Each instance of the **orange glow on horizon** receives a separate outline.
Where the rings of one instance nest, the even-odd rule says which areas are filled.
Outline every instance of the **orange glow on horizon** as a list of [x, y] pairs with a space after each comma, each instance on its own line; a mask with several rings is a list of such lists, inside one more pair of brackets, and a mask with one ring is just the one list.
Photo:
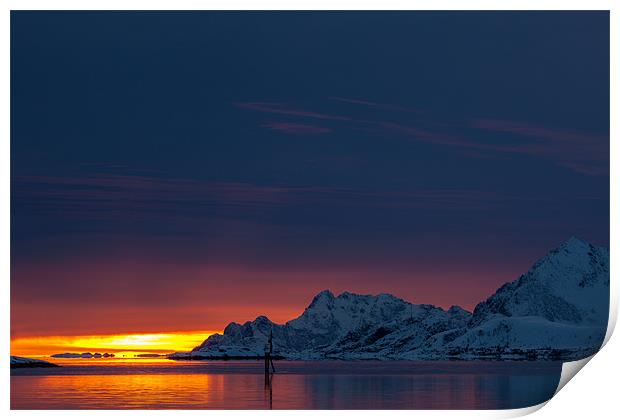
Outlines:
[[108, 352], [113, 353], [168, 353], [178, 351], [188, 351], [198, 345], [211, 335], [219, 331], [185, 331], [181, 332], [149, 333], [140, 333], [105, 335], [51, 336], [20, 337], [11, 339], [11, 354], [16, 356], [33, 357], [48, 357], [56, 353]]

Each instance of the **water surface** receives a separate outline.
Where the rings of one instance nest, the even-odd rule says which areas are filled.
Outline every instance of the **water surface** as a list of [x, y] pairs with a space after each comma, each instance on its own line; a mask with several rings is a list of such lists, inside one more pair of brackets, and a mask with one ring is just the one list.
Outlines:
[[72, 361], [59, 368], [37, 368], [15, 369], [11, 371], [11, 409], [321, 409], [496, 409], [525, 407], [548, 400], [553, 394], [559, 381], [562, 363], [548, 362], [451, 361], [429, 362], [369, 362], [319, 361], [313, 362], [277, 361], [271, 385], [266, 387], [262, 361], [198, 361], [153, 363], [149, 362], [119, 363]]

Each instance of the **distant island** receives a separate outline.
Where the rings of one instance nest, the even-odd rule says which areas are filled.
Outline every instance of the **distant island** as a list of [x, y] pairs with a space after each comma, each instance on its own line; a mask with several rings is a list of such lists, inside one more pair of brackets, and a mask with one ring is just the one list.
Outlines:
[[94, 353], [88, 352], [83, 353], [61, 353], [52, 355], [51, 357], [56, 358], [89, 358], [87, 359], [94, 358], [98, 359], [101, 358], [112, 358], [116, 355], [112, 353], [102, 353], [104, 354], [98, 352]]
[[431, 305], [410, 303], [389, 294], [363, 295], [346, 292], [335, 297], [328, 289], [317, 294], [301, 316], [282, 325], [274, 323], [263, 315], [243, 324], [230, 323], [221, 334], [214, 334], [190, 352], [178, 352], [167, 355], [171, 359], [254, 359], [262, 357], [269, 333], [273, 333], [275, 358], [305, 360], [328, 359], [363, 360], [427, 360], [456, 359], [544, 360], [575, 360], [587, 357], [598, 351], [605, 337], [609, 310], [609, 250], [573, 237], [551, 251], [517, 279], [505, 284], [486, 300], [478, 304], [472, 313], [455, 305], [447, 310]]

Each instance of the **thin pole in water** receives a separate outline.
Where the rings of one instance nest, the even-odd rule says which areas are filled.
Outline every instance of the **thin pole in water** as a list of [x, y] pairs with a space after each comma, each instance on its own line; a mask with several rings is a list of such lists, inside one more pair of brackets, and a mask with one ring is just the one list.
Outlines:
[[[264, 364], [265, 386], [270, 386], [271, 382], [271, 373], [275, 373], [275, 369], [272, 358], [273, 344], [273, 332], [271, 328], [269, 336], [268, 341], [265, 347]], [[269, 372], [271, 367], [272, 372]]]

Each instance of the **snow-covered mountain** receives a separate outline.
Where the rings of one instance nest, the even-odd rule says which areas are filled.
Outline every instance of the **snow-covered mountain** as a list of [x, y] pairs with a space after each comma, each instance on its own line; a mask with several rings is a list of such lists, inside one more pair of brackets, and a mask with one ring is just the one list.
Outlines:
[[533, 265], [531, 269], [516, 280], [503, 286], [493, 295], [475, 307], [472, 323], [478, 325], [497, 314], [514, 317], [533, 316], [540, 317], [552, 322], [559, 322], [584, 325], [599, 325], [607, 322], [609, 306], [609, 251], [605, 248], [594, 246], [577, 238], [573, 237]]
[[557, 358], [580, 358], [594, 353], [601, 345], [606, 332], [609, 310], [609, 252], [606, 248], [594, 246], [574, 236], [534, 264], [530, 270], [516, 280], [506, 284], [486, 300], [477, 305], [466, 332], [445, 345], [449, 353], [468, 354], [473, 356], [501, 354], [505, 357], [512, 355], [519, 358], [524, 353], [530, 357], [546, 355]]
[[189, 357], [200, 358], [237, 358], [262, 357], [269, 333], [273, 331], [274, 350], [277, 356], [296, 359], [339, 358], [372, 358], [395, 357], [395, 350], [406, 343], [401, 340], [419, 342], [439, 331], [465, 327], [472, 314], [461, 308], [453, 307], [447, 311], [431, 305], [415, 305], [388, 294], [374, 295], [360, 295], [346, 292], [336, 296], [326, 290], [317, 294], [301, 316], [282, 325], [272, 323], [267, 317], [261, 316], [244, 324], [230, 323], [221, 334], [212, 335], [190, 353], [176, 353], [170, 357], [181, 358]]
[[28, 358], [10, 355], [10, 369], [19, 368], [42, 367], [58, 367], [58, 365], [45, 361], [37, 359]]
[[476, 306], [473, 314], [455, 305], [446, 311], [433, 305], [413, 304], [389, 294], [361, 295], [346, 292], [336, 296], [327, 290], [320, 292], [300, 316], [282, 325], [273, 323], [263, 315], [244, 324], [230, 323], [222, 334], [213, 335], [190, 352], [171, 354], [170, 358], [262, 358], [269, 333], [273, 333], [274, 351], [277, 357], [300, 359], [336, 358], [349, 359], [430, 359], [491, 357], [577, 359], [593, 353], [600, 347], [606, 331], [609, 303], [609, 251], [572, 237], [539, 261], [524, 275], [500, 288], [497, 292]]

